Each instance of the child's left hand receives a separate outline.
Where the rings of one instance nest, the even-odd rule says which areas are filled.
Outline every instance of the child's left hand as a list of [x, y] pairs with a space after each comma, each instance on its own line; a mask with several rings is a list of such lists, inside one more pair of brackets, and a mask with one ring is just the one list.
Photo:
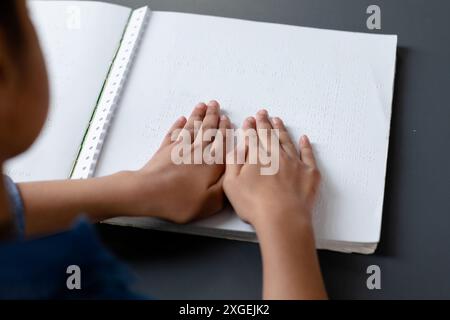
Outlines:
[[[219, 128], [223, 132], [232, 125], [227, 117], [220, 117], [220, 106], [214, 100], [207, 105], [201, 103], [197, 106], [188, 120], [183, 117], [176, 122], [164, 140], [161, 147], [148, 164], [142, 170], [122, 172], [110, 176], [84, 180], [73, 180], [27, 183], [19, 185], [25, 206], [27, 235], [38, 235], [60, 231], [69, 227], [80, 213], [84, 213], [94, 222], [121, 216], [157, 217], [178, 223], [184, 223], [216, 213], [222, 209], [225, 197], [222, 186], [225, 164], [176, 165], [171, 159], [172, 151], [177, 144], [170, 138], [175, 130], [184, 128], [190, 131], [193, 142], [195, 137], [194, 122], [199, 120], [204, 130], [210, 128], [215, 129]], [[213, 142], [203, 142], [199, 144], [191, 142], [191, 153], [198, 148], [209, 146]]]
[[130, 173], [130, 177], [135, 185], [132, 189], [136, 191], [131, 197], [136, 205], [130, 206], [132, 215], [155, 216], [178, 223], [186, 223], [197, 218], [208, 216], [221, 210], [224, 203], [224, 196], [222, 184], [225, 165], [218, 164], [208, 165], [202, 160], [202, 164], [182, 165], [175, 164], [171, 158], [172, 151], [178, 142], [172, 140], [172, 133], [183, 128], [189, 130], [191, 135], [191, 149], [192, 155], [197, 148], [204, 149], [213, 142], [193, 141], [197, 138], [194, 128], [194, 122], [202, 123], [203, 132], [209, 129], [220, 129], [225, 137], [225, 130], [231, 127], [229, 119], [224, 116], [220, 117], [220, 106], [216, 101], [212, 101], [207, 105], [202, 103], [197, 106], [188, 120], [183, 117], [175, 123], [165, 138], [160, 149], [142, 170]]

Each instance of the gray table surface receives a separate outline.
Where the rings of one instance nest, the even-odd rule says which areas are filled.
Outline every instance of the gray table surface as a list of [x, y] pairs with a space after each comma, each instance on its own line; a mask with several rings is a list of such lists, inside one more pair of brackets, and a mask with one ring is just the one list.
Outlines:
[[[382, 32], [399, 34], [398, 64], [396, 82], [381, 242], [377, 253], [371, 256], [351, 255], [320, 251], [320, 260], [328, 290], [332, 298], [378, 299], [383, 298], [450, 298], [450, 108], [449, 104], [450, 92], [450, 1], [400, 0], [392, 1], [356, 0], [169, 0], [137, 1], [113, 1], [133, 8], [150, 3], [151, 9], [196, 13], [315, 27], [367, 32], [365, 10], [371, 4], [378, 4], [382, 11]], [[257, 244], [104, 226], [98, 228], [107, 245], [133, 269], [138, 277], [137, 288], [160, 299], [257, 299], [261, 297], [262, 277], [261, 259]], [[373, 264], [381, 266], [381, 290], [368, 290], [366, 286], [366, 267]]]

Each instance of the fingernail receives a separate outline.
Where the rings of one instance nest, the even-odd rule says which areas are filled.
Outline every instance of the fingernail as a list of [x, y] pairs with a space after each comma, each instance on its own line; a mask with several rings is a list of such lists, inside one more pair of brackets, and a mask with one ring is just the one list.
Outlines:
[[187, 119], [183, 116], [179, 118], [178, 121], [179, 122], [183, 122]]
[[222, 121], [227, 121], [228, 119], [229, 118], [225, 115], [222, 115], [221, 118]]
[[217, 107], [218, 106], [218, 102], [214, 100], [213, 100], [208, 103], [208, 107], [213, 108], [213, 107]]
[[196, 108], [200, 110], [202, 110], [207, 106], [203, 103], [199, 103]]
[[253, 121], [252, 117], [247, 118], [245, 119], [243, 124], [243, 128], [246, 129], [253, 125]]
[[309, 138], [305, 135], [303, 135], [301, 139], [301, 142], [303, 146], [308, 146], [310, 143]]
[[259, 111], [258, 114], [259, 115], [264, 116], [268, 116], [268, 111], [264, 109], [263, 109]]
[[284, 122], [280, 119], [282, 118], [276, 117], [272, 119], [274, 120], [272, 121], [276, 124], [282, 125], [281, 124]]
[[262, 110], [258, 112], [257, 115], [258, 120], [266, 120], [268, 117], [268, 112], [266, 110]]

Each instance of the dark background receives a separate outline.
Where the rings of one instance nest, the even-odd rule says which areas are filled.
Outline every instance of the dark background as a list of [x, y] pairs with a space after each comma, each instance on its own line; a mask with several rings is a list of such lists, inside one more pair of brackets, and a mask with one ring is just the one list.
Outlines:
[[[343, 0], [167, 0], [137, 1], [110, 1], [133, 7], [149, 4], [152, 10], [178, 11], [314, 27], [353, 31], [370, 32], [366, 27], [366, 8], [373, 3], [381, 7], [382, 33], [397, 34], [399, 38], [398, 61], [394, 102], [381, 242], [376, 254], [368, 256], [320, 252], [320, 260], [329, 294], [333, 298], [377, 299], [382, 298], [450, 298], [450, 160], [450, 109], [449, 105], [450, 79], [450, 0], [389, 0], [383, 1]], [[261, 297], [262, 273], [260, 253], [256, 244], [107, 226], [99, 226], [101, 234], [107, 245], [136, 272], [138, 289], [159, 299], [256, 299]], [[366, 267], [374, 263], [381, 267], [381, 290], [368, 290], [366, 286]]]

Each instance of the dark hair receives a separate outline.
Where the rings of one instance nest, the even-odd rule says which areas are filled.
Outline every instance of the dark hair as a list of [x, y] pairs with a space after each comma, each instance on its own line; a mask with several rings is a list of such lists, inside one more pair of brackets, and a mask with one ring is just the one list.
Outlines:
[[15, 50], [19, 49], [22, 39], [22, 32], [19, 17], [17, 2], [16, 0], [0, 0], [0, 30], [4, 35], [9, 44], [9, 46]]

